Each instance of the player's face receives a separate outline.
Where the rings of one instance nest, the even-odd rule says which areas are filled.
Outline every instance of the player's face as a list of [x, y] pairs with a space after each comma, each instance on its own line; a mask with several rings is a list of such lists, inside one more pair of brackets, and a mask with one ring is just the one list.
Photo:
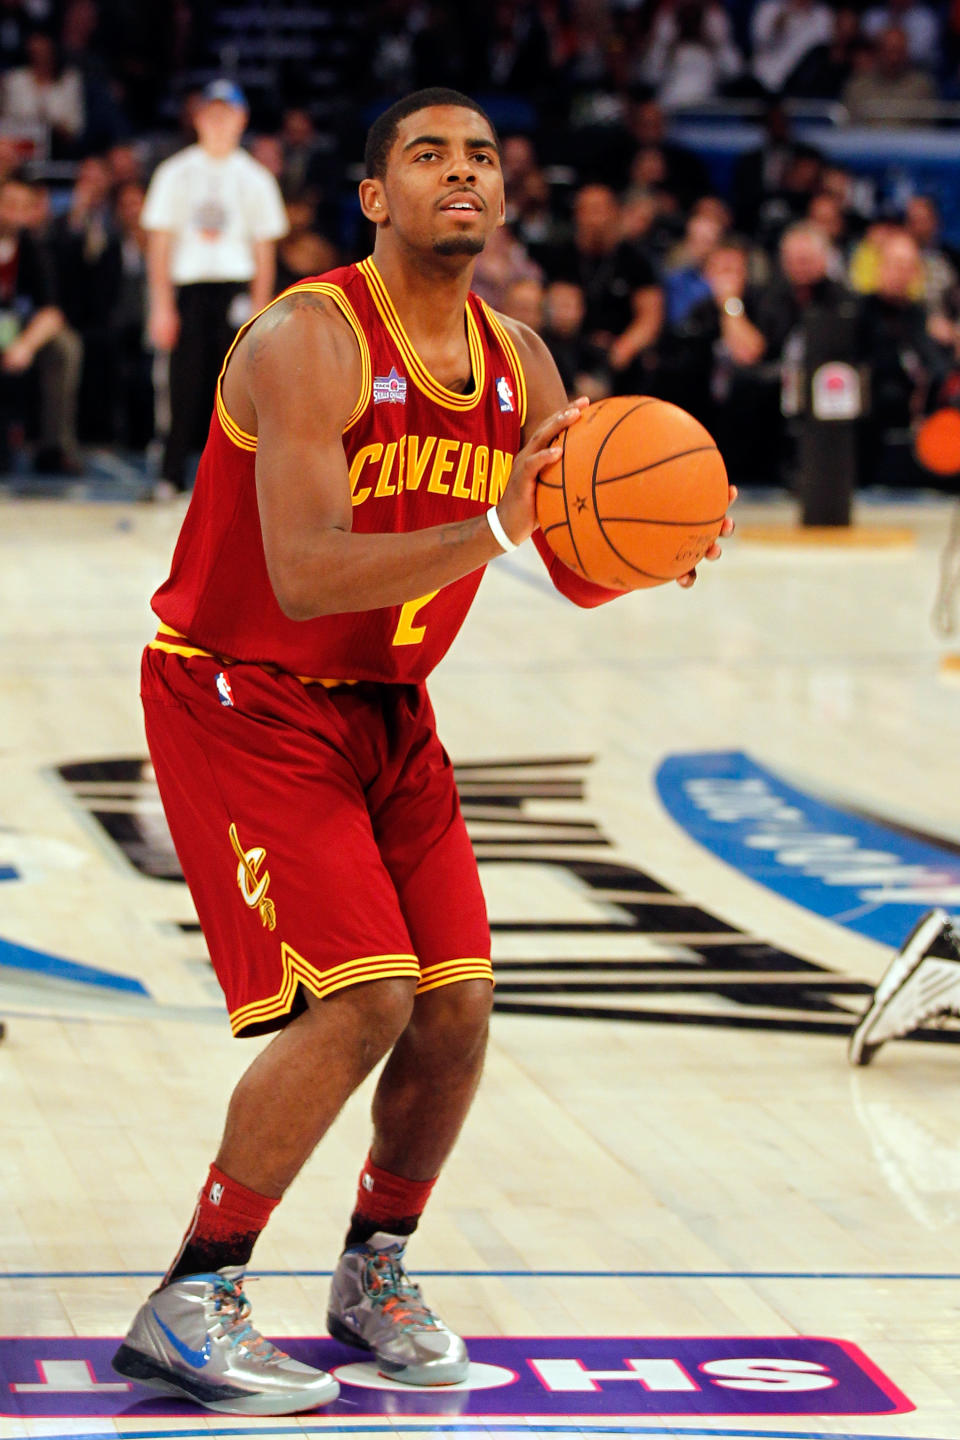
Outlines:
[[479, 254], [491, 233], [504, 221], [503, 179], [496, 143], [487, 122], [476, 112], [456, 106], [435, 106], [414, 113], [400, 122], [383, 182], [366, 182], [372, 187], [364, 205], [371, 217], [394, 228], [399, 238], [415, 249], [448, 256], [474, 256]]

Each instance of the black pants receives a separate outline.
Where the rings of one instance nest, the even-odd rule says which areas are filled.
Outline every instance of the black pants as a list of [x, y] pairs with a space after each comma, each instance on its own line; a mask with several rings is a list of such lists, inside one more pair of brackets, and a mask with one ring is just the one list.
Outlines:
[[162, 466], [162, 476], [180, 490], [184, 488], [187, 462], [191, 454], [203, 448], [214, 402], [216, 382], [224, 356], [234, 337], [236, 328], [227, 317], [232, 300], [248, 288], [245, 282], [202, 282], [180, 287], [175, 298], [181, 323], [178, 340], [170, 356], [170, 424]]

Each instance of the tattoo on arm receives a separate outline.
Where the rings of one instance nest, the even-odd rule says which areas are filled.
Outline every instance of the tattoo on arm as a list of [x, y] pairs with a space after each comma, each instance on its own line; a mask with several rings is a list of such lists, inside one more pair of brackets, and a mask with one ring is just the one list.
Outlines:
[[327, 317], [331, 312], [330, 303], [324, 296], [314, 291], [303, 290], [294, 293], [276, 302], [259, 317], [248, 332], [247, 355], [248, 364], [255, 365], [261, 357], [265, 342], [294, 315], [302, 311], [311, 311]]

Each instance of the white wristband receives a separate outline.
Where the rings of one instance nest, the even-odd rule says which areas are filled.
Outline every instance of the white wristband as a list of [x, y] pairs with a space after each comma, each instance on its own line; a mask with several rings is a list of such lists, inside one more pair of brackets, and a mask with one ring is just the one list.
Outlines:
[[486, 518], [492, 533], [502, 551], [511, 552], [518, 548], [516, 544], [510, 540], [503, 527], [498, 514], [496, 506], [490, 506], [486, 512]]

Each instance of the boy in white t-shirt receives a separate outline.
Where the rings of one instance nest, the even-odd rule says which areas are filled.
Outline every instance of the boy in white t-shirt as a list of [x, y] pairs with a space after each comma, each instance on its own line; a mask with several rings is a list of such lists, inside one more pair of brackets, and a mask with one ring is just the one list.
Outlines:
[[143, 224], [148, 233], [149, 333], [156, 349], [170, 352], [170, 421], [157, 497], [184, 489], [189, 453], [201, 449], [220, 364], [238, 326], [273, 297], [277, 241], [288, 229], [282, 197], [274, 175], [239, 146], [249, 118], [245, 96], [233, 82], [221, 79], [208, 84], [195, 116], [198, 141], [160, 164], [152, 177], [144, 205]]

